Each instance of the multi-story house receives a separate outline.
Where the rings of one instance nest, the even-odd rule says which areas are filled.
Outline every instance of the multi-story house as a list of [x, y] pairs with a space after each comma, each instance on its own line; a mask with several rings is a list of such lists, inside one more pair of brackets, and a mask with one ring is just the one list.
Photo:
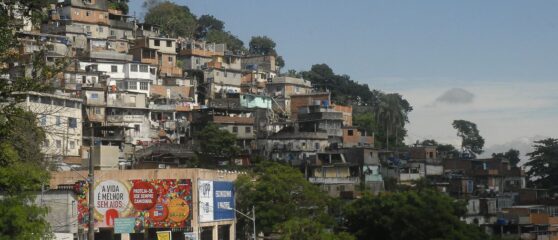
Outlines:
[[130, 53], [134, 56], [134, 60], [146, 64], [157, 66], [161, 77], [182, 77], [182, 69], [177, 66], [176, 39], [158, 37], [146, 36], [141, 38], [137, 38], [133, 47], [130, 49]]
[[131, 92], [142, 93], [149, 97], [150, 91], [150, 87], [153, 82], [157, 81], [157, 67], [146, 64], [135, 63], [107, 62], [80, 62], [80, 69], [88, 69], [94, 71], [102, 72], [109, 76], [107, 84], [109, 87], [111, 92], [120, 91], [127, 91]]
[[139, 144], [143, 142], [149, 142], [152, 140], [151, 129], [151, 123], [149, 120], [149, 113], [148, 102], [145, 94], [129, 92], [114, 92], [107, 93], [106, 118], [107, 126], [122, 127], [124, 128], [124, 137], [125, 143], [129, 143], [133, 145]]
[[305, 107], [299, 109], [297, 123], [301, 131], [308, 132], [325, 131], [328, 135], [329, 143], [341, 146], [343, 142], [343, 116], [341, 112], [338, 112], [330, 108], [326, 105], [318, 104], [320, 105], [313, 105]]
[[108, 9], [109, 21], [109, 37], [116, 39], [127, 39], [131, 40], [134, 38], [133, 34], [135, 26], [133, 19], [133, 17], [123, 14], [122, 11], [114, 9]]
[[264, 138], [258, 139], [258, 148], [262, 154], [272, 160], [288, 163], [293, 166], [300, 166], [310, 159], [315, 157], [317, 153], [324, 152], [329, 145], [327, 133], [319, 131], [317, 132], [302, 132], [297, 130], [299, 129], [292, 127], [285, 127], [278, 132]]
[[145, 23], [137, 23], [135, 29], [135, 37], [139, 38], [144, 37], [156, 37], [160, 36], [160, 28], [159, 26]]
[[276, 74], [278, 69], [277, 65], [276, 64], [276, 57], [272, 55], [247, 55], [249, 56], [244, 56], [242, 59], [242, 68], [243, 70], [263, 72], [266, 73], [272, 73]]
[[39, 126], [45, 130], [46, 136], [42, 149], [42, 151], [47, 159], [60, 163], [63, 162], [71, 164], [79, 164], [81, 161], [79, 149], [82, 144], [82, 99], [66, 96], [60, 93], [56, 94], [41, 93], [35, 92], [16, 92], [15, 95], [19, 95], [25, 97], [25, 101], [21, 103], [21, 106], [37, 115]]
[[310, 159], [305, 164], [305, 171], [309, 181], [310, 182], [319, 186], [323, 190], [333, 197], [354, 198], [356, 188], [360, 182], [359, 174], [360, 170], [357, 164], [352, 163], [346, 160], [343, 153], [335, 152], [326, 152], [324, 153], [318, 153], [315, 157]]
[[72, 26], [76, 28], [82, 28], [88, 37], [106, 39], [109, 35], [109, 14], [106, 0], [65, 0], [57, 10], [57, 14], [59, 15], [60, 22], [62, 22], [62, 26]]
[[[312, 94], [312, 86], [310, 81], [305, 80], [301, 78], [297, 78], [282, 76], [280, 77], [276, 77], [271, 80], [272, 81], [267, 83], [266, 88], [269, 95], [273, 97], [278, 104], [279, 111], [282, 111], [291, 116], [293, 107], [291, 105], [291, 96], [295, 95], [308, 94]], [[298, 110], [297, 105], [294, 108], [295, 115]], [[328, 100], [330, 100], [329, 95], [322, 97]], [[305, 106], [310, 104], [305, 102]], [[313, 100], [308, 100], [311, 102]]]
[[189, 39], [186, 39], [179, 44], [178, 55], [179, 59], [182, 63], [181, 67], [185, 70], [201, 70], [209, 67], [209, 63], [213, 61], [215, 57], [224, 57], [226, 48], [225, 44], [221, 44], [209, 43], [202, 41], [197, 41]]

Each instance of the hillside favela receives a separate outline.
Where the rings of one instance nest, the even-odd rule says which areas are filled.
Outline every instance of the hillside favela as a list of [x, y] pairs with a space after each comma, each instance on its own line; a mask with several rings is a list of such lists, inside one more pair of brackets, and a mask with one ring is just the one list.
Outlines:
[[291, 240], [444, 240], [558, 240], [558, 87], [557, 2], [547, 1], [375, 1], [123, 0], [0, 0], [0, 240]]

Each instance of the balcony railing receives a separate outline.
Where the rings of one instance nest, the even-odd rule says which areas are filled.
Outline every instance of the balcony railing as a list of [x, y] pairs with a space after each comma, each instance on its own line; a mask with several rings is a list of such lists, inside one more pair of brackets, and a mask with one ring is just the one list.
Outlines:
[[308, 181], [314, 184], [358, 184], [360, 181], [358, 177], [310, 177]]
[[115, 123], [128, 122], [141, 122], [146, 118], [142, 115], [111, 115], [107, 116], [107, 122]]
[[128, 22], [116, 20], [109, 20], [109, 25], [114, 28], [125, 29], [132, 30], [134, 28], [134, 24], [132, 22]]

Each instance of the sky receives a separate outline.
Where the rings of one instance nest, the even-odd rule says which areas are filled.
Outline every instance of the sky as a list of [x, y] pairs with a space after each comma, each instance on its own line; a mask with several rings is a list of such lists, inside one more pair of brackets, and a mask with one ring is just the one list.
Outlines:
[[[290, 0], [272, 1], [250, 0], [174, 0], [178, 4], [188, 6], [195, 15], [209, 14], [224, 21], [226, 29], [236, 35], [247, 44], [252, 36], [267, 35], [277, 43], [277, 51], [286, 61], [285, 69], [306, 70], [316, 63], [326, 63], [338, 74], [347, 74], [353, 79], [382, 91], [400, 93], [415, 107], [410, 115], [408, 143], [429, 138], [459, 146], [460, 141], [450, 123], [457, 118], [477, 123], [481, 134], [486, 140], [484, 156], [514, 147], [524, 153], [528, 152], [534, 140], [550, 137], [558, 137], [558, 30], [558, 0], [523, 1], [517, 0], [425, 0], [421, 1], [365, 0], [344, 1], [322, 0]], [[130, 13], [141, 18], [145, 12], [141, 0], [132, 0]]]

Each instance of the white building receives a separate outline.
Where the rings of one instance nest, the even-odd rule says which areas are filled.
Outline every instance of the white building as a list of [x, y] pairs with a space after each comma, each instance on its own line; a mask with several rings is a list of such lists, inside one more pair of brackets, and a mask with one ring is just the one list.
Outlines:
[[38, 124], [45, 130], [46, 136], [42, 151], [47, 159], [60, 160], [68, 161], [72, 158], [79, 158], [80, 154], [79, 150], [82, 144], [82, 104], [83, 100], [78, 98], [74, 98], [60, 94], [51, 94], [34, 92], [14, 93], [20, 95], [25, 95], [25, 101], [21, 104], [27, 110], [36, 114], [38, 118]]
[[134, 92], [146, 94], [148, 97], [150, 92], [150, 85], [157, 83], [157, 68], [148, 64], [132, 63], [108, 62], [80, 62], [80, 69], [94, 71], [102, 72], [109, 76], [108, 85], [115, 88], [114, 90]]

